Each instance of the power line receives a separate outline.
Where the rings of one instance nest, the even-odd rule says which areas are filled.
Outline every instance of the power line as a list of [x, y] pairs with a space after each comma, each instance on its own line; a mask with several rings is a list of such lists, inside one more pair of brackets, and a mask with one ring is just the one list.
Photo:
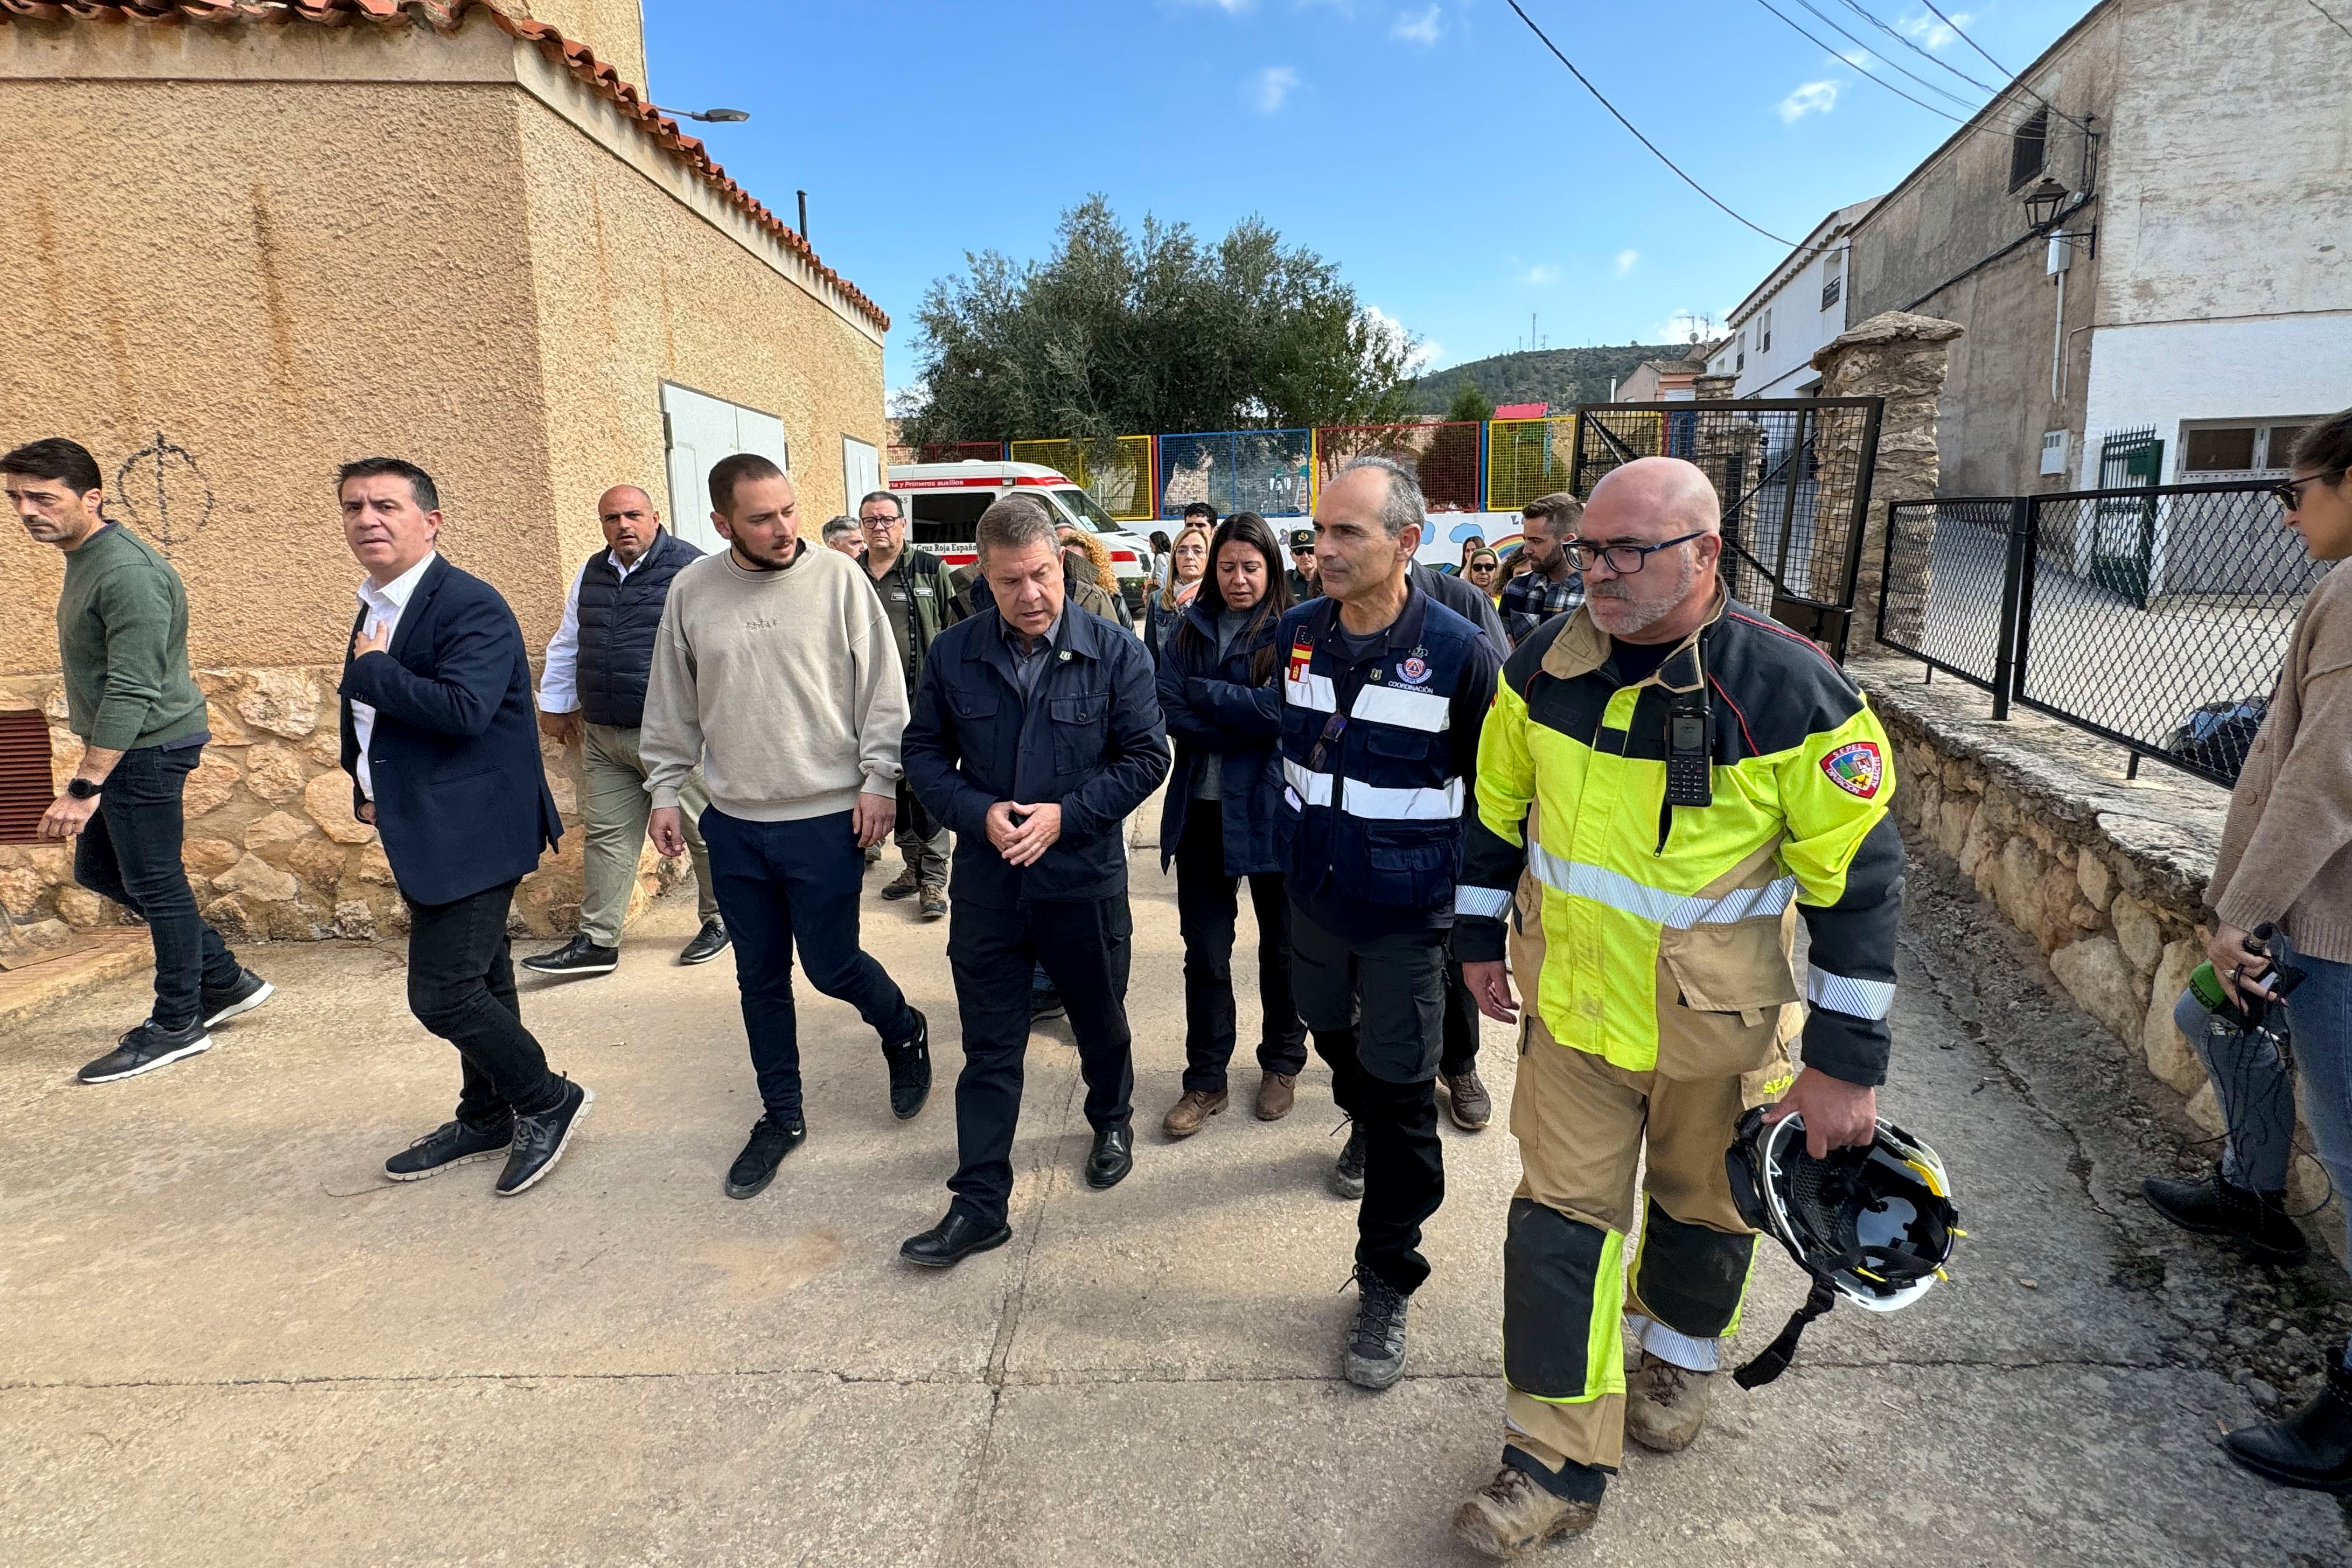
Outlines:
[[[1865, 57], [1881, 62], [1927, 89], [1973, 113], [1980, 107], [1934, 82], [1920, 77], [1881, 53], [1876, 52], [1808, 0], [1798, 0], [1798, 4], [1837, 34], [1854, 45]], [[1865, 66], [1844, 56], [1838, 56], [1856, 69], [1870, 74]]]
[[1979, 90], [1989, 93], [1998, 93], [2001, 89], [1973, 78], [1923, 47], [1915, 39], [1896, 30], [1855, 0], [1841, 0], [1842, 4], [1902, 46]]
[[1518, 0], [1506, 0], [1513, 11], [1546, 47], [1605, 110], [1656, 158], [1707, 202], [1742, 225], [1769, 239], [1794, 249], [1798, 244], [1777, 235], [1742, 215], [1713, 194], [1671, 160], [1634, 125], [1601, 92], [1549, 38], [1518, 4]]
[[2315, 0], [2305, 0], [2311, 6], [2340, 31], [2344, 32], [2348, 38], [2352, 38], [2352, 26], [2348, 26]]
[[[1958, 124], [1966, 124], [1965, 120], [1916, 98], [1855, 65], [1857, 71], [1885, 89], [1927, 110]], [[1758, 4], [1807, 40], [1823, 52], [1850, 65], [1853, 64], [1832, 47], [1823, 43], [1766, 0], [1758, 0]]]
[[2061, 110], [1990, 55], [1930, 0], [1920, 0], [1923, 5], [1972, 49], [2023, 91], [2053, 114], [2083, 131], [2088, 136], [2092, 130], [2087, 123]]

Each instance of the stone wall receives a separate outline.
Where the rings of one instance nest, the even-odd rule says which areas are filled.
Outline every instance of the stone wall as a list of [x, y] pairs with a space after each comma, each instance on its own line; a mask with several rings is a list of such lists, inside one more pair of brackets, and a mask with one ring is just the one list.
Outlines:
[[[2098, 1022], [2139, 1051], [2150, 1073], [2186, 1099], [2188, 1113], [2210, 1134], [2222, 1131], [2222, 1119], [2202, 1064], [2171, 1021], [2172, 1006], [2202, 957], [2202, 893], [2217, 852], [2229, 797], [2227, 790], [2153, 763], [2127, 780], [2121, 749], [2024, 709], [2009, 721], [1992, 722], [1989, 695], [1948, 678], [1926, 685], [1916, 664], [1874, 659], [1852, 665], [1894, 743], [1897, 819], [1953, 860], [1986, 899], [2040, 946], [2060, 985]], [[2314, 1207], [2328, 1193], [2325, 1176], [2313, 1160], [2298, 1155], [2290, 1177], [2290, 1199], [2298, 1209]], [[2323, 1226], [2331, 1246], [2341, 1246], [2341, 1227]]]
[[[375, 831], [352, 816], [351, 779], [339, 767], [336, 669], [330, 667], [199, 669], [194, 676], [206, 695], [213, 742], [185, 785], [184, 858], [205, 917], [232, 941], [369, 937], [404, 932], [407, 915]], [[562, 936], [577, 925], [583, 834], [577, 830], [577, 754], [541, 739], [550, 785], [567, 829], [560, 847], [518, 889], [510, 927], [519, 935]], [[124, 911], [72, 883], [70, 846], [0, 846], [0, 905], [21, 925], [57, 920], [79, 929], [121, 924]], [[49, 716], [54, 775], [59, 788], [79, 761], [81, 744], [66, 727], [63, 688], [57, 675], [0, 678], [0, 709], [40, 708]], [[631, 915], [648, 898], [689, 873], [685, 862], [659, 860], [646, 845]]]

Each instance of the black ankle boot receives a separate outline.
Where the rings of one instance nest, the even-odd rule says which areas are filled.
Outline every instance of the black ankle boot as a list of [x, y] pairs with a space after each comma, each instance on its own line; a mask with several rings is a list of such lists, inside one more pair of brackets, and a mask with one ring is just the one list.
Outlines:
[[2297, 1411], [2280, 1419], [2230, 1432], [2223, 1439], [2224, 1450], [2240, 1465], [2275, 1482], [2288, 1486], [2338, 1494], [2352, 1493], [2352, 1371], [2344, 1367], [2340, 1349], [2328, 1364], [2326, 1383], [2314, 1399]]
[[2282, 1263], [2300, 1263], [2307, 1255], [2307, 1242], [2294, 1218], [2285, 1211], [2284, 1192], [2258, 1192], [2227, 1181], [2217, 1164], [2204, 1180], [2196, 1182], [2151, 1178], [2143, 1181], [2143, 1192], [2152, 1207], [2178, 1226], [2196, 1233], [2225, 1236], [2239, 1240], [2261, 1259]]

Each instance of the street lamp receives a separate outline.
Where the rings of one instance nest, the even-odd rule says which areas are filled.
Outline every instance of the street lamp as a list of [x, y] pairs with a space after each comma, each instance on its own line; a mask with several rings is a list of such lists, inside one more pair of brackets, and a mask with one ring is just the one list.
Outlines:
[[718, 108], [698, 112], [676, 110], [656, 106], [650, 106], [657, 112], [675, 117], [712, 123], [735, 123], [748, 120], [751, 117], [748, 111], [729, 108]]
[[2074, 195], [2067, 186], [2053, 177], [2045, 176], [2024, 193], [2021, 199], [2026, 211], [2031, 233], [2043, 235], [2053, 242], [2051, 271], [2064, 270], [2056, 245], [2063, 241], [2070, 247], [2079, 241], [2086, 256], [2095, 257], [2096, 225], [2091, 225], [2077, 232], [2055, 229], [2061, 211]]

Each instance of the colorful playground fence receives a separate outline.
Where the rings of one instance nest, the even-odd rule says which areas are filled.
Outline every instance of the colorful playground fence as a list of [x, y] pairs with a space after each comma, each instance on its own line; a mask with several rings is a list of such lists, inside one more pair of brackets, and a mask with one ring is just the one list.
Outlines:
[[1481, 457], [1486, 426], [1476, 422], [1372, 424], [1317, 427], [1313, 433], [1312, 471], [1315, 486], [1308, 502], [1351, 461], [1363, 456], [1390, 457], [1415, 472], [1431, 512], [1481, 511]]
[[1009, 461], [1041, 465], [1056, 469], [1087, 490], [1111, 517], [1122, 521], [1149, 521], [1158, 515], [1155, 503], [1156, 476], [1152, 435], [1128, 435], [1095, 442], [1068, 439], [1014, 441], [1007, 444]]
[[1300, 428], [1160, 435], [1158, 444], [1158, 515], [1165, 519], [1179, 517], [1187, 504], [1207, 502], [1223, 517], [1244, 509], [1267, 517], [1306, 514], [1310, 506], [1312, 432]]
[[1486, 510], [1515, 511], [1544, 495], [1570, 489], [1573, 464], [1576, 415], [1571, 414], [1541, 418], [1491, 421], [1488, 425], [1486, 469]]

